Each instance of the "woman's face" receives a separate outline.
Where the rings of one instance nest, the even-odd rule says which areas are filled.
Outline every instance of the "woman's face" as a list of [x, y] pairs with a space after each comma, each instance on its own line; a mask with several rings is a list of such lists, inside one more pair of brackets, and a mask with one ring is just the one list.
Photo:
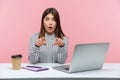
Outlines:
[[56, 22], [54, 17], [51, 13], [47, 15], [46, 15], [44, 19], [43, 20], [43, 24], [47, 33], [49, 34], [53, 34], [55, 30], [56, 26]]

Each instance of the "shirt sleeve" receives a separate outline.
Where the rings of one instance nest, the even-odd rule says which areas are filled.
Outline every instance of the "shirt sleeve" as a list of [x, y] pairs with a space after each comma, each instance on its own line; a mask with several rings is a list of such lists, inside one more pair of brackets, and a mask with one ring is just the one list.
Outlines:
[[66, 60], [68, 55], [68, 50], [67, 52], [68, 48], [68, 40], [66, 36], [65, 38], [64, 36], [63, 41], [65, 45], [62, 47], [58, 47], [57, 54], [57, 59], [58, 63], [62, 63], [61, 64], [65, 63]]
[[30, 51], [29, 49], [29, 55], [28, 60], [29, 58], [30, 63], [34, 64], [39, 62], [39, 59], [40, 47], [36, 47], [35, 44], [35, 43], [38, 38], [38, 34], [34, 34], [31, 36], [30, 43], [30, 47], [29, 45], [30, 49], [29, 47]]

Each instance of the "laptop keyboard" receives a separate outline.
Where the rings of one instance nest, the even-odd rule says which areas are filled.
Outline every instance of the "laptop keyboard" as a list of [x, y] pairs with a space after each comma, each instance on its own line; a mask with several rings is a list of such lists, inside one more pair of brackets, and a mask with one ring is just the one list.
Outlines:
[[65, 64], [64, 69], [69, 70], [70, 69], [70, 65], [66, 65]]

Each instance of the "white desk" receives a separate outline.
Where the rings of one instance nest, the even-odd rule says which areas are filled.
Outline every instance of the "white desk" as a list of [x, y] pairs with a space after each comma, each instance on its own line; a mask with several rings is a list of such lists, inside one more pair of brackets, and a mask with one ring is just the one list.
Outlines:
[[[52, 66], [60, 65], [61, 64], [50, 63], [46, 63], [34, 64], [36, 65], [44, 67], [48, 67], [49, 69], [49, 70], [37, 72], [35, 72], [23, 69], [17, 70], [12, 70], [11, 67], [12, 67], [11, 63], [0, 63], [0, 80], [43, 80], [41, 79], [48, 80], [53, 80], [57, 79], [58, 80], [60, 79], [65, 80], [63, 79], [67, 80], [65, 79], [74, 80], [72, 79], [77, 80], [97, 80], [95, 79], [100, 80], [120, 80], [120, 64], [116, 63], [105, 63], [102, 70], [87, 71], [83, 72], [74, 73], [70, 74], [62, 72], [52, 69]], [[32, 64], [22, 63], [22, 66], [30, 65]]]

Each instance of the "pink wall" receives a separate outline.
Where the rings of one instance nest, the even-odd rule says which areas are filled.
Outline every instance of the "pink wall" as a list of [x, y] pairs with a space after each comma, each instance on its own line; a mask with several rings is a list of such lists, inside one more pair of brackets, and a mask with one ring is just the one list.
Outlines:
[[71, 58], [73, 51], [74, 45], [77, 43], [97, 42], [104, 42], [109, 41], [111, 44], [107, 55], [106, 62], [120, 62], [120, 1], [118, 0], [68, 0], [20, 0], [0, 0], [0, 62], [10, 62], [10, 56], [13, 54], [21, 53], [23, 56], [23, 62], [28, 62], [28, 49], [29, 41], [31, 34], [32, 34], [39, 31], [40, 27], [41, 16], [44, 10], [49, 7], [54, 7], [59, 11], [63, 30], [65, 33], [69, 38], [69, 48], [68, 53], [69, 51], [69, 57], [67, 61], [67, 62], [71, 60]]

